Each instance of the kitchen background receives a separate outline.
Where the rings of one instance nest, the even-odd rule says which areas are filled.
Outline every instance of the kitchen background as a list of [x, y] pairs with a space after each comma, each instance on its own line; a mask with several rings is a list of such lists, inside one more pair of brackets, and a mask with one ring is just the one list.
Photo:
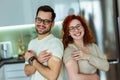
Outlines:
[[12, 56], [17, 57], [17, 55], [23, 53], [27, 48], [29, 41], [37, 36], [34, 27], [34, 19], [36, 11], [36, 10], [40, 5], [47, 4], [53, 7], [57, 15], [55, 21], [56, 22], [54, 27], [52, 30], [52, 32], [56, 37], [61, 38], [61, 25], [64, 18], [69, 14], [80, 14], [84, 16], [88, 22], [88, 23], [95, 34], [94, 35], [96, 39], [96, 42], [102, 51], [102, 52], [106, 54], [107, 57], [110, 62], [110, 69], [108, 72], [104, 72], [100, 71], [99, 73], [101, 77], [101, 80], [120, 80], [120, 65], [119, 61], [120, 57], [120, 0], [0, 0], [0, 44], [2, 44], [4, 42], [10, 42], [11, 44], [10, 57]]

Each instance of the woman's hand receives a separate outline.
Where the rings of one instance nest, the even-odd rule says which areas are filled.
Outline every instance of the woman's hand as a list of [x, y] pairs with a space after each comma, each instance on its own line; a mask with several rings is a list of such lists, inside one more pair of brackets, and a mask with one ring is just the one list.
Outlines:
[[41, 52], [38, 56], [38, 58], [37, 58], [40, 63], [42, 63], [48, 61], [52, 56], [52, 55], [49, 51], [45, 50]]
[[86, 48], [81, 48], [80, 50], [76, 50], [72, 52], [72, 58], [76, 60], [85, 59], [85, 60], [89, 60], [89, 58], [90, 54], [88, 49]]

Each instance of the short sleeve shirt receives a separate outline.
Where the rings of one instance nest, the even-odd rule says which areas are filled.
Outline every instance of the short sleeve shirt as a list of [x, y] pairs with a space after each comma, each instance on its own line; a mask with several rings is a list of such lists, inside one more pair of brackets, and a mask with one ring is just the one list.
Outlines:
[[[28, 46], [28, 50], [32, 50], [36, 53], [36, 57], [39, 53], [40, 54], [41, 51], [46, 50], [47, 50], [53, 54], [51, 55], [53, 55], [61, 59], [62, 59], [63, 55], [63, 45], [61, 41], [57, 38], [55, 37], [51, 34], [50, 35], [41, 40], [38, 40], [38, 38], [31, 40]], [[32, 80], [46, 80], [37, 70], [34, 75], [33, 73]], [[44, 63], [43, 64], [43, 65], [47, 65], [47, 62], [46, 62]], [[57, 80], [61, 80], [63, 79], [59, 79]], [[62, 75], [62, 71], [61, 74], [59, 75]]]

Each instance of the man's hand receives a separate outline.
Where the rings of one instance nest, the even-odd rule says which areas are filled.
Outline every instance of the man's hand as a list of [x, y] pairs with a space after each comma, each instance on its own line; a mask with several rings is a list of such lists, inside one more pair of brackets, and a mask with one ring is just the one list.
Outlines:
[[28, 62], [29, 58], [32, 58], [30, 57], [35, 56], [35, 54], [32, 50], [28, 50], [27, 52], [26, 50], [24, 57], [26, 62], [27, 60]]
[[49, 51], [45, 50], [41, 52], [38, 56], [38, 58], [37, 58], [40, 63], [42, 63], [48, 61], [52, 56], [52, 55]]

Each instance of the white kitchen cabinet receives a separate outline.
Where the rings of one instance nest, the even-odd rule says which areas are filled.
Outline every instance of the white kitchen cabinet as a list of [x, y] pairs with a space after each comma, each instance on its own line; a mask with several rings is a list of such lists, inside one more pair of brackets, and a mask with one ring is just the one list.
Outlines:
[[[27, 77], [24, 72], [24, 63], [18, 63], [14, 64], [8, 64], [4, 65], [4, 70], [5, 80], [30, 80], [30, 77]], [[1, 80], [1, 79], [0, 78], [0, 80]]]
[[0, 67], [0, 80], [4, 80], [4, 68], [2, 67]]
[[[79, 1], [77, 0], [31, 0], [31, 6], [34, 17], [36, 16], [36, 14], [37, 8], [41, 5], [45, 5], [46, 4], [52, 7], [54, 10], [56, 14], [55, 22], [56, 21], [63, 21], [64, 18], [69, 14], [79, 14], [80, 10], [79, 12]], [[69, 7], [68, 5], [69, 3]]]
[[30, 0], [0, 0], [0, 27], [7, 26], [17, 25], [30, 24], [34, 23], [33, 20], [35, 19], [33, 19], [31, 2]]
[[[79, 1], [77, 0], [0, 0], [0, 25], [1, 27], [4, 26], [18, 25], [29, 24], [34, 24], [34, 19], [36, 15], [37, 8], [41, 5], [46, 5], [46, 4], [51, 6], [55, 10], [56, 16], [55, 21], [62, 21], [65, 17], [66, 16], [69, 14], [79, 14], [80, 10], [79, 12]], [[69, 7], [68, 5], [69, 3]]]

